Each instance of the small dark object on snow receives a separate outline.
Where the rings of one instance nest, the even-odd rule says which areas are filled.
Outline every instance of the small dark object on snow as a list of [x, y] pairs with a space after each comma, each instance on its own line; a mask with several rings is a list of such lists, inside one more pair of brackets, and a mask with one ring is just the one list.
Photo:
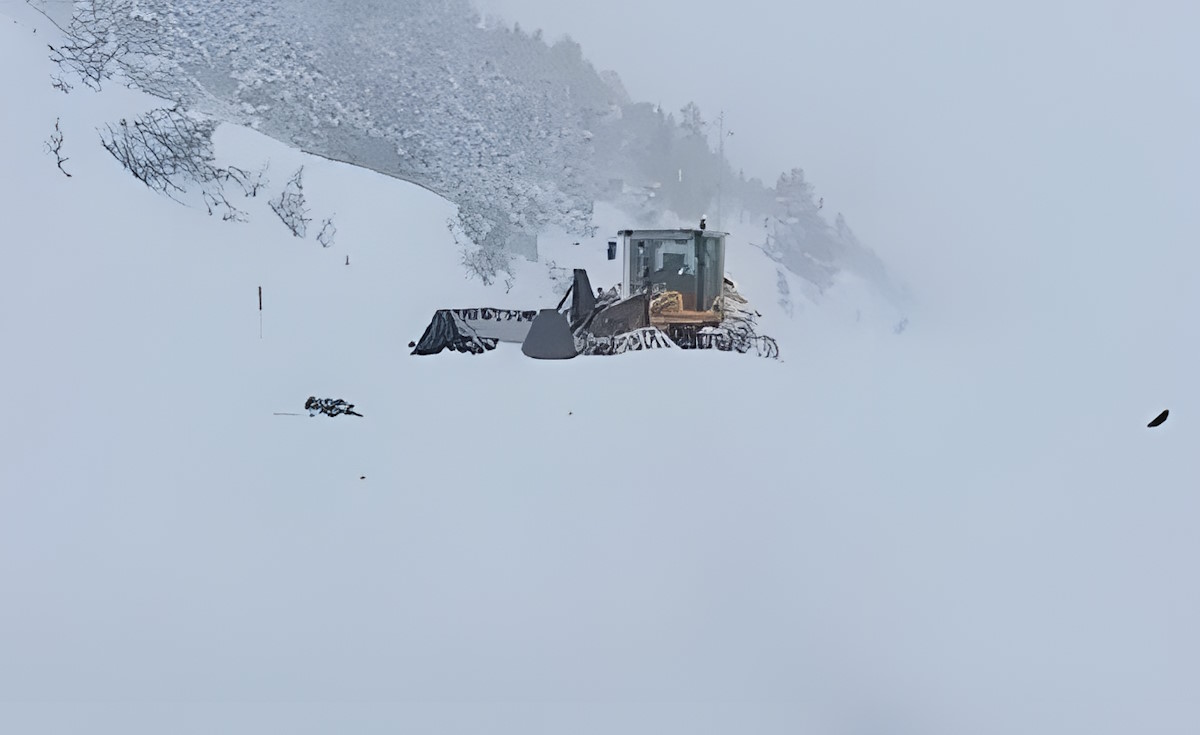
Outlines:
[[1165, 410], [1146, 426], [1150, 428], [1159, 426], [1164, 423], [1167, 419], [1169, 414], [1169, 410]]
[[341, 399], [320, 399], [310, 396], [306, 402], [305, 407], [309, 412], [309, 416], [312, 417], [319, 413], [332, 417], [343, 414], [362, 417], [362, 414], [356, 413], [353, 409], [355, 404], [350, 404]]
[[360, 480], [364, 480], [366, 479], [365, 476], [360, 476]]
[[408, 343], [408, 347], [411, 348], [415, 348], [416, 344], [413, 340]]

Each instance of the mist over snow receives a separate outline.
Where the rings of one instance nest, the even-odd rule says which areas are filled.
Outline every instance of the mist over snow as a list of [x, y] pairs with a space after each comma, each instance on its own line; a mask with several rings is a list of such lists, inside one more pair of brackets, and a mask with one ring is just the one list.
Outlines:
[[[262, 119], [223, 120], [211, 96], [208, 176], [171, 200], [134, 178], [104, 146], [112, 127], [164, 108], [164, 101], [116, 83], [58, 92], [47, 45], [62, 44], [55, 26], [23, 1], [0, 0], [0, 215], [4, 236], [0, 376], [7, 391], [0, 432], [0, 732], [27, 733], [834, 733], [1193, 733], [1200, 725], [1200, 589], [1194, 584], [1200, 483], [1195, 185], [1197, 98], [1186, 82], [1195, 10], [1163, 4], [1137, 11], [1062, 4], [1033, 21], [1020, 4], [1001, 19], [929, 7], [913, 17], [862, 3], [808, 18], [661, 3], [638, 16], [610, 4], [630, 35], [584, 38], [614, 22], [581, 6], [577, 39], [599, 68], [618, 71], [630, 99], [648, 98], [659, 65], [617, 63], [654, 28], [727, 30], [729, 69], [786, 114], [794, 94], [732, 61], [748, 54], [746, 29], [795, 28], [794, 53], [819, 34], [855, 43], [864, 65], [831, 64], [806, 76], [823, 99], [784, 136], [765, 115], [738, 124], [736, 139], [761, 138], [756, 177], [805, 169], [868, 243], [912, 284], [916, 300], [901, 311], [862, 267], [798, 273], [755, 232], [734, 228], [726, 268], [780, 347], [781, 361], [710, 351], [666, 350], [556, 362], [529, 360], [511, 343], [481, 356], [408, 354], [437, 308], [553, 308], [565, 269], [584, 266], [599, 287], [620, 277], [603, 246], [628, 220], [628, 199], [594, 204], [591, 234], [548, 220], [534, 260], [516, 256], [489, 286], [466, 272], [460, 243], [463, 205], [418, 183], [310, 153]], [[882, 98], [878, 115], [843, 115], [856, 85], [890, 60], [918, 82]], [[298, 237], [277, 212], [301, 169], [305, 232]], [[308, 417], [306, 397], [346, 398], [363, 417]], [[555, 30], [551, 6], [507, 4], [527, 28]], [[810, 194], [803, 191], [773, 212], [781, 228]], [[845, 135], [804, 133], [842, 117]], [[1166, 407], [1171, 419], [1154, 430], [1144, 425]], [[678, 85], [698, 84], [680, 64]]]

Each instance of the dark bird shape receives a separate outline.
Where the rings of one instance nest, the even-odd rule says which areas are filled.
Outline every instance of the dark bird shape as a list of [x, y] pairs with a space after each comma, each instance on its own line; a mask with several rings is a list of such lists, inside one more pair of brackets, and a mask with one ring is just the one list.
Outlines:
[[1167, 419], [1169, 414], [1169, 410], [1165, 410], [1160, 414], [1147, 425], [1148, 428], [1151, 428], [1159, 426], [1164, 423]]

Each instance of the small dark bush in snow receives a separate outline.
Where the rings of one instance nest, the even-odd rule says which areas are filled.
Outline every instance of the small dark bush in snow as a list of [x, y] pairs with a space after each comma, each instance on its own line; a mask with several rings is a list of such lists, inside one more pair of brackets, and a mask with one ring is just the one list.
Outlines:
[[55, 127], [54, 131], [45, 143], [45, 148], [48, 154], [52, 154], [56, 157], [59, 170], [67, 177], [73, 176], [63, 168], [63, 164], [70, 159], [62, 155], [62, 149], [64, 137], [60, 127], [60, 119], [56, 119]]
[[337, 229], [331, 217], [324, 220], [320, 231], [317, 236], [317, 240], [325, 249], [333, 246]]
[[306, 237], [307, 226], [312, 219], [307, 216], [308, 212], [302, 184], [303, 165], [296, 172], [278, 197], [270, 202], [271, 208], [295, 236], [301, 238]]

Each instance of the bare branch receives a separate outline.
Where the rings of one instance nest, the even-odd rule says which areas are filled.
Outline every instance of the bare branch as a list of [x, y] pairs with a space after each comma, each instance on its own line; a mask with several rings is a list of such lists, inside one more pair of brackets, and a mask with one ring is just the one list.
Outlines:
[[153, 110], [130, 122], [123, 118], [115, 127], [109, 124], [101, 136], [102, 144], [132, 175], [151, 189], [182, 203], [185, 196], [194, 188], [199, 188], [199, 198], [211, 216], [220, 213], [224, 221], [248, 222], [248, 214], [234, 205], [226, 195], [225, 184], [234, 181], [247, 196], [253, 196], [262, 185], [266, 165], [256, 176], [236, 167], [220, 168], [214, 164], [212, 135], [216, 127], [215, 122], [196, 119], [188, 115], [176, 104], [173, 108]]
[[201, 193], [209, 214], [213, 215], [217, 211], [222, 211], [222, 220], [234, 222], [248, 222], [248, 213], [235, 207], [228, 199], [222, 190], [218, 189], [214, 192], [206, 190]]
[[[116, 77], [123, 77], [127, 86], [138, 86], [149, 91], [161, 90], [170, 77], [164, 60], [170, 57], [164, 52], [161, 44], [162, 30], [156, 17], [140, 11], [136, 0], [84, 0], [77, 3], [71, 20], [64, 32], [65, 42], [58, 47], [50, 46], [50, 59], [65, 73], [77, 77], [89, 88], [99, 91], [103, 82]], [[54, 87], [69, 93], [70, 86], [56, 83]]]
[[51, 76], [51, 84], [52, 88], [61, 91], [65, 94], [68, 94], [74, 88], [67, 81], [60, 76]]
[[154, 190], [176, 199], [187, 192], [190, 183], [213, 184], [219, 189], [223, 170], [214, 167], [211, 138], [216, 126], [214, 122], [197, 120], [185, 115], [177, 105], [170, 109], [153, 110], [130, 122], [123, 118], [115, 128], [111, 125], [106, 126], [108, 135], [102, 133], [102, 145], [136, 178]]
[[[489, 246], [474, 246], [466, 236], [461, 217], [457, 220], [451, 218], [447, 222], [447, 227], [460, 251], [460, 262], [466, 270], [468, 278], [478, 278], [485, 286], [493, 284], [502, 270], [512, 277], [511, 265], [513, 254], [504, 248]], [[511, 284], [506, 281], [507, 287], [511, 291]], [[466, 241], [460, 239], [460, 234]]]
[[226, 169], [219, 169], [218, 174], [222, 182], [233, 181], [240, 185], [246, 197], [256, 197], [259, 191], [269, 183], [265, 176], [270, 163], [265, 163], [257, 173], [251, 174], [243, 169], [232, 166]]
[[317, 236], [317, 241], [325, 248], [332, 247], [337, 230], [331, 217], [326, 219], [322, 223], [322, 227]]
[[60, 118], [56, 118], [55, 129], [45, 144], [45, 149], [48, 154], [52, 154], [56, 157], [59, 170], [67, 177], [73, 176], [63, 168], [63, 164], [70, 159], [62, 155], [62, 149], [64, 137], [60, 127]]
[[296, 172], [278, 197], [270, 202], [271, 208], [295, 236], [301, 238], [306, 237], [307, 226], [311, 219], [307, 216], [308, 212], [304, 195], [302, 181], [303, 165]]

